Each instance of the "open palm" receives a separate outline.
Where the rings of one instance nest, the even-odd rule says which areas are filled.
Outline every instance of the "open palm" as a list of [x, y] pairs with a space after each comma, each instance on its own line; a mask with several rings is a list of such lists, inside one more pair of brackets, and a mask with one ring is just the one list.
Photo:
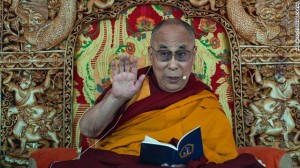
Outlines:
[[119, 62], [119, 69], [114, 61], [111, 63], [113, 75], [112, 86], [112, 93], [115, 98], [120, 99], [127, 100], [132, 98], [139, 90], [143, 82], [145, 75], [141, 75], [137, 81], [137, 65], [138, 59], [134, 58], [132, 62], [131, 61], [129, 56], [125, 57], [121, 56]]

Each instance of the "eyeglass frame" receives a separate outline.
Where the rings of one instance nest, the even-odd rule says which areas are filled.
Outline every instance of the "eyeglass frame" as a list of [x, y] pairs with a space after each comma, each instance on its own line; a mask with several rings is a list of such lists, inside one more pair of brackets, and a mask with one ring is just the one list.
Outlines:
[[[150, 48], [156, 53], [155, 55], [156, 59], [160, 62], [169, 62], [173, 57], [174, 55], [175, 60], [179, 62], [183, 62], [184, 63], [189, 61], [191, 57], [191, 56], [194, 51], [183, 49], [177, 50], [173, 52], [174, 51], [168, 50], [156, 50], [153, 48], [154, 47], [150, 45]], [[165, 61], [159, 61], [158, 57], [157, 59], [157, 53], [160, 51], [170, 51], [172, 54], [172, 56], [169, 60]], [[179, 51], [188, 51], [189, 55], [189, 57], [187, 61], [181, 61], [177, 59], [176, 58], [176, 52]], [[197, 47], [195, 46], [191, 49], [195, 49]]]

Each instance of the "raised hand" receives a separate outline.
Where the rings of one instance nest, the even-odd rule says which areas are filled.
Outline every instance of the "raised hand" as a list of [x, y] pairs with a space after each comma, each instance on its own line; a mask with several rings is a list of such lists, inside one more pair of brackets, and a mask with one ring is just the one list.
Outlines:
[[131, 63], [130, 56], [129, 55], [125, 56], [121, 56], [118, 64], [119, 68], [117, 70], [117, 66], [115, 61], [112, 61], [111, 65], [112, 69], [113, 76], [112, 83], [112, 94], [116, 99], [123, 100], [127, 100], [132, 98], [139, 90], [142, 84], [145, 77], [145, 75], [141, 75], [138, 80], [137, 77], [137, 68], [138, 58], [134, 57], [133, 61]]

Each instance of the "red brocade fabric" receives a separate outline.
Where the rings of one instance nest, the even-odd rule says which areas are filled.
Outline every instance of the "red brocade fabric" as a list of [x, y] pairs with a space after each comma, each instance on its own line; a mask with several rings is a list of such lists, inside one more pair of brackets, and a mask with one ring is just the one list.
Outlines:
[[[92, 168], [157, 168], [162, 166], [156, 166], [141, 164], [139, 162], [139, 157], [135, 156], [118, 154], [110, 151], [101, 150], [97, 149], [89, 149], [86, 153], [82, 155], [80, 159], [76, 160], [63, 161], [59, 162], [52, 163], [51, 168], [81, 168], [85, 167]], [[190, 161], [187, 166], [187, 168], [264, 168], [255, 158], [253, 155], [244, 153], [238, 156], [237, 158], [226, 162], [222, 164], [208, 163], [204, 156], [198, 160], [194, 161]]]
[[[31, 158], [33, 158], [36, 162], [36, 168], [48, 168], [52, 162], [57, 161], [62, 161], [71, 160], [77, 157], [76, 148], [55, 148], [57, 149], [49, 148], [45, 148], [37, 151], [31, 154]], [[237, 149], [241, 155], [243, 153], [248, 153], [253, 154], [256, 158], [261, 160], [268, 168], [279, 168], [279, 163], [283, 155], [285, 155], [287, 152], [277, 149], [265, 147], [242, 147]], [[206, 166], [207, 160], [205, 157], [200, 159], [189, 163], [190, 168], [203, 168], [203, 166]], [[90, 155], [96, 154], [97, 155], [101, 153], [101, 151], [96, 151], [94, 148], [90, 153], [84, 154], [81, 158], [87, 157]], [[135, 156], [127, 156], [124, 158], [130, 158], [131, 161], [135, 161], [137, 165], [138, 158]], [[107, 160], [114, 154], [111, 152], [104, 152]], [[253, 157], [245, 155], [245, 158], [243, 155], [243, 159], [247, 158], [247, 162], [251, 160], [255, 163], [257, 161], [253, 161]], [[110, 167], [113, 168], [115, 167], [112, 167], [118, 164], [111, 164]], [[72, 163], [77, 163], [80, 165], [78, 162], [82, 161], [76, 161]], [[153, 167], [154, 166], [142, 165], [143, 166]], [[124, 155], [120, 155], [117, 157], [121, 157]], [[83, 167], [87, 167], [86, 163]], [[233, 161], [236, 163], [239, 163], [237, 161]], [[209, 163], [211, 164], [207, 166], [209, 166], [214, 163]], [[96, 168], [102, 168], [101, 166]], [[98, 162], [95, 160], [93, 162]], [[66, 164], [72, 164], [70, 163], [66, 163]], [[58, 164], [54, 166], [59, 166]], [[213, 166], [218, 166], [217, 164]], [[231, 163], [233, 162], [228, 162]], [[134, 168], [136, 167], [131, 167]]]

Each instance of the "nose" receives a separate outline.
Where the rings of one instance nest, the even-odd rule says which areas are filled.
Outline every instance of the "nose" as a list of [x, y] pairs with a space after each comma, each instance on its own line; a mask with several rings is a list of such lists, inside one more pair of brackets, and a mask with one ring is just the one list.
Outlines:
[[170, 59], [168, 63], [168, 67], [170, 70], [174, 70], [178, 69], [178, 62], [175, 58], [174, 54], [172, 54], [172, 58]]

